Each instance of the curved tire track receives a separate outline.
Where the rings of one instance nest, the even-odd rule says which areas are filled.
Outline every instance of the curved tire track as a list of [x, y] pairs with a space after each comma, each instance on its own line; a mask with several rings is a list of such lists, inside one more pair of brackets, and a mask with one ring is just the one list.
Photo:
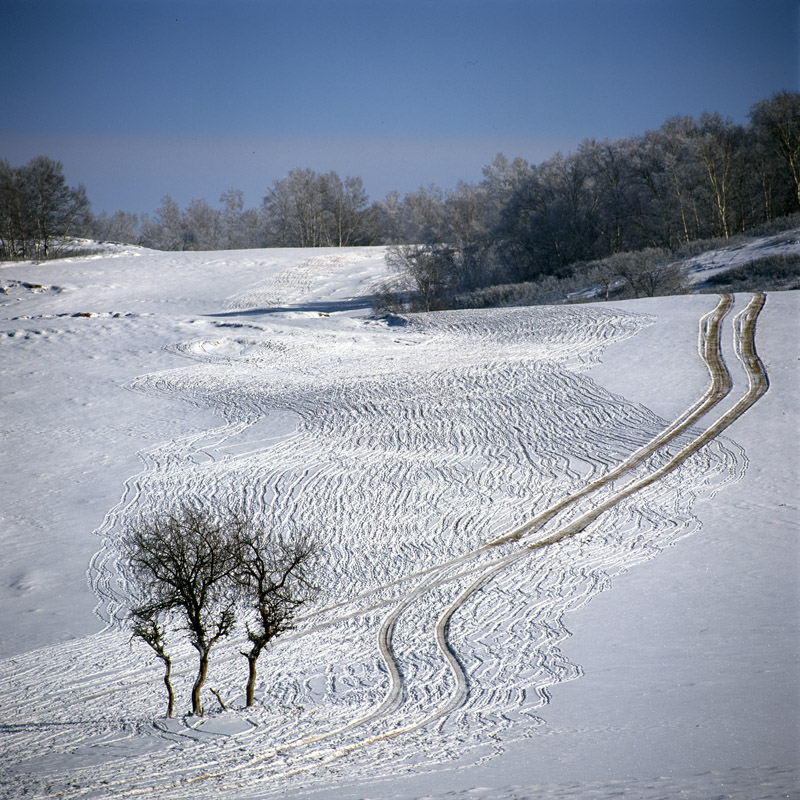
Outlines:
[[[676, 469], [706, 444], [719, 435], [763, 396], [769, 388], [768, 376], [755, 348], [755, 325], [766, 299], [762, 292], [754, 295], [747, 307], [733, 320], [735, 352], [747, 372], [749, 387], [745, 395], [730, 409], [659, 469], [642, 478], [632, 482], [592, 510], [545, 538], [527, 545], [525, 550], [508, 558], [508, 562], [492, 569], [490, 573], [477, 579], [443, 615], [436, 629], [436, 638], [443, 655], [451, 666], [456, 684], [456, 690], [450, 702], [437, 714], [430, 716], [432, 720], [451, 712], [467, 698], [466, 676], [447, 640], [447, 627], [452, 616], [473, 596], [512, 562], [525, 557], [532, 551], [541, 549], [581, 533], [604, 513], [628, 497], [648, 487]], [[706, 399], [698, 404], [695, 409], [687, 412], [656, 440], [663, 439], [659, 446], [673, 438], [667, 431], [681, 429], [696, 420], [724, 398], [730, 391], [731, 381], [720, 352], [718, 324], [730, 306], [730, 296], [724, 313], [716, 319], [717, 330], [713, 336], [706, 336], [706, 347], [700, 349], [706, 353], [706, 362], [712, 377], [712, 385], [706, 394]], [[641, 463], [648, 454], [637, 454], [630, 459], [630, 463]], [[584, 496], [585, 492], [581, 491], [570, 496], [571, 503]], [[548, 510], [548, 519], [558, 512]], [[522, 528], [527, 533], [539, 527]], [[709, 349], [708, 344], [715, 341], [716, 345]], [[516, 541], [521, 537], [516, 536], [509, 541]], [[563, 508], [565, 504], [558, 504], [557, 509]]]

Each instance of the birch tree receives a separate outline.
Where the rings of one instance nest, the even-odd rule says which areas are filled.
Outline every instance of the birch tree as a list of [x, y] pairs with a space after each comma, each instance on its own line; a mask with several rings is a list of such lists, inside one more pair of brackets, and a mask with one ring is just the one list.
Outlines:
[[752, 108], [749, 116], [752, 125], [764, 138], [771, 143], [783, 164], [790, 179], [796, 201], [795, 208], [800, 208], [800, 93], [784, 91], [776, 93], [769, 99], [758, 102]]

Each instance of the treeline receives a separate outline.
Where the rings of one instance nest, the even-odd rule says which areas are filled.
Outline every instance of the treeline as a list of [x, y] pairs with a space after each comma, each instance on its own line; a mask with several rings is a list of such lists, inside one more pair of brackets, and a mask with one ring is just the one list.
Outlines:
[[444, 282], [440, 297], [498, 284], [537, 280], [544, 276], [565, 277], [575, 262], [592, 262], [615, 254], [646, 249], [673, 249], [697, 240], [731, 236], [800, 210], [800, 93], [783, 91], [753, 105], [744, 126], [716, 114], [668, 119], [660, 128], [626, 139], [582, 142], [574, 153], [555, 156], [538, 165], [498, 155], [483, 171], [483, 180], [445, 191], [433, 184], [406, 195], [391, 191], [382, 201], [369, 201], [361, 179], [299, 168], [272, 184], [258, 208], [244, 209], [242, 192], [232, 188], [221, 196], [218, 207], [197, 199], [181, 210], [168, 194], [152, 217], [123, 212], [91, 218], [83, 233], [99, 239], [128, 242], [169, 250], [386, 244], [418, 244], [436, 250], [437, 268]]
[[[800, 94], [784, 92], [753, 105], [747, 125], [741, 126], [716, 114], [668, 119], [658, 130], [616, 141], [585, 140], [570, 156], [558, 154], [538, 166], [498, 156], [484, 171], [484, 180], [476, 185], [462, 185], [443, 196], [430, 189], [405, 198], [394, 217], [399, 227], [389, 228], [394, 242], [413, 241], [424, 246], [396, 251], [390, 259], [419, 308], [446, 308], [487, 287], [524, 283], [538, 284], [537, 293], [561, 280], [563, 288], [578, 268], [586, 276], [586, 267], [624, 253], [647, 252], [642, 270], [668, 261], [667, 254], [701, 240], [728, 239], [800, 210]], [[611, 259], [615, 269], [629, 272], [626, 281], [631, 289], [639, 284], [622, 259]], [[404, 238], [403, 223], [417, 234], [413, 239]]]
[[104, 213], [93, 221], [91, 232], [94, 237], [103, 240], [132, 243], [163, 250], [207, 250], [276, 247], [339, 247], [380, 243], [381, 237], [374, 223], [375, 217], [360, 177], [347, 177], [343, 182], [336, 172], [321, 174], [309, 169], [293, 169], [285, 179], [275, 181], [258, 209], [244, 209], [243, 191], [231, 188], [220, 196], [218, 208], [214, 208], [205, 200], [194, 200], [182, 211], [170, 195], [166, 195], [152, 217], [145, 215], [140, 219], [135, 214], [119, 211], [109, 217]]

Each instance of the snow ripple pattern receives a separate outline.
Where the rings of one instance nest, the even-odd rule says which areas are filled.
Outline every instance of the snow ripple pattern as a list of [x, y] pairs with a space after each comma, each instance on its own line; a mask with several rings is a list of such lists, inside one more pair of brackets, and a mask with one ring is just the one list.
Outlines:
[[[408, 770], [459, 769], [494, 757], [508, 741], [537, 734], [536, 710], [548, 702], [552, 685], [581, 676], [581, 668], [564, 657], [559, 645], [569, 636], [563, 617], [609, 587], [611, 579], [699, 528], [692, 502], [740, 478], [747, 462], [740, 447], [715, 433], [695, 449], [697, 402], [673, 425], [607, 391], [580, 373], [610, 343], [635, 334], [649, 318], [596, 306], [455, 312], [416, 316], [400, 330], [375, 322], [321, 332], [264, 325], [236, 337], [180, 343], [175, 350], [193, 360], [188, 367], [138, 378], [131, 389], [168, 394], [215, 410], [226, 423], [201, 435], [174, 439], [143, 455], [143, 465], [98, 533], [104, 542], [88, 571], [107, 627], [101, 634], [0, 662], [0, 690], [6, 699], [1, 782], [15, 796], [191, 798], [203, 794], [230, 798], [312, 796], [317, 782], [377, 780]], [[297, 627], [262, 656], [256, 708], [152, 723], [153, 709], [162, 707], [160, 669], [140, 647], [129, 648], [121, 620], [131, 599], [114, 543], [127, 518], [185, 501], [243, 505], [254, 518], [309, 529], [322, 538], [327, 556], [320, 582], [329, 591]], [[234, 640], [216, 651], [208, 681], [233, 709], [242, 709], [245, 666]], [[179, 700], [187, 695], [196, 664], [189, 646], [175, 643], [174, 680]], [[701, 323], [701, 354], [727, 312], [724, 300]], [[46, 721], [36, 715], [43, 685], [50, 700]], [[581, 521], [602, 504], [609, 506], [597, 520]], [[581, 489], [594, 481], [598, 487], [586, 498]], [[625, 490], [638, 480], [641, 491]]]

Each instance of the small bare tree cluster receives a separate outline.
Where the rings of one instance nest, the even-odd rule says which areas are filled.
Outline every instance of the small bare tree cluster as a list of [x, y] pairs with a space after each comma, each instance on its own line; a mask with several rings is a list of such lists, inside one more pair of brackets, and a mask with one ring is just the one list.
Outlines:
[[615, 254], [604, 261], [619, 275], [635, 298], [660, 296], [684, 293], [687, 289], [687, 280], [679, 265], [671, 261], [667, 252], [657, 248], [649, 248], [636, 252]]
[[346, 177], [344, 183], [336, 172], [318, 173], [310, 169], [292, 169], [286, 178], [275, 181], [264, 198], [262, 207], [266, 228], [266, 239], [270, 246], [294, 246], [307, 247], [334, 246], [339, 247], [372, 243], [374, 236], [368, 197], [360, 177]]
[[184, 630], [199, 659], [197, 675], [191, 692], [192, 714], [202, 716], [201, 691], [206, 680], [212, 647], [233, 632], [238, 616], [244, 616], [250, 649], [242, 653], [248, 659], [247, 706], [254, 703], [257, 659], [270, 640], [292, 628], [297, 611], [314, 597], [316, 589], [309, 577], [319, 548], [307, 535], [292, 539], [251, 523], [242, 512], [229, 511], [216, 515], [188, 504], [172, 512], [143, 519], [128, 526], [121, 540], [130, 578], [140, 601], [132, 608], [128, 620], [133, 637], [147, 643], [165, 666], [164, 680], [168, 691], [168, 717], [174, 711], [174, 694], [171, 683], [172, 660], [167, 651], [169, 631]]
[[599, 285], [604, 300], [609, 300], [613, 294], [616, 299], [651, 297], [685, 293], [689, 288], [688, 280], [680, 265], [668, 251], [660, 248], [647, 248], [642, 250], [615, 254], [599, 260], [574, 265], [574, 279], [586, 281]]

